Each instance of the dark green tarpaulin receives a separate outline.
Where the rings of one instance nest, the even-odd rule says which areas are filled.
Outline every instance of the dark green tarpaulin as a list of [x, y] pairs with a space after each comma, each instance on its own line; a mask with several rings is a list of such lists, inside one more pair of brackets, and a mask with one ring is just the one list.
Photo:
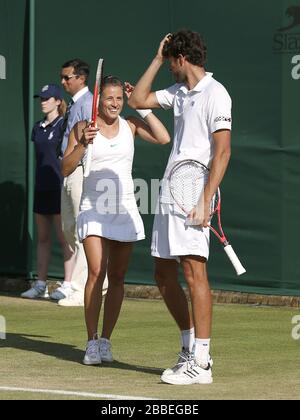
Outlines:
[[[105, 74], [117, 74], [124, 80], [136, 81], [151, 61], [164, 34], [182, 27], [187, 27], [202, 33], [208, 45], [208, 62], [206, 68], [214, 73], [215, 78], [225, 85], [233, 98], [233, 127], [231, 163], [222, 185], [223, 197], [223, 224], [229, 238], [247, 269], [247, 274], [238, 279], [219, 244], [212, 238], [209, 270], [212, 286], [219, 289], [290, 295], [300, 295], [300, 271], [298, 238], [300, 231], [300, 196], [299, 192], [300, 176], [300, 122], [299, 109], [300, 87], [300, 23], [300, 5], [292, 7], [289, 1], [272, 0], [239, 2], [232, 0], [209, 3], [196, 0], [178, 1], [174, 0], [143, 2], [137, 0], [115, 1], [112, 6], [103, 1], [93, 0], [66, 2], [59, 0], [41, 1], [35, 2], [35, 89], [49, 82], [59, 82], [60, 65], [70, 58], [80, 57], [91, 63], [93, 74], [98, 57], [105, 57]], [[0, 220], [2, 236], [0, 258], [0, 272], [14, 274], [27, 272], [26, 247], [35, 248], [29, 235], [26, 216], [28, 189], [26, 185], [27, 163], [28, 87], [29, 53], [28, 48], [29, 0], [0, 0], [0, 36], [1, 76], [5, 57], [6, 77], [0, 79], [0, 113], [1, 123], [0, 146]], [[134, 177], [148, 180], [161, 177], [170, 149], [157, 147], [137, 140], [134, 167]], [[153, 215], [143, 215], [148, 239], [136, 245], [127, 278], [128, 282], [153, 284], [153, 262], [150, 256], [149, 247]], [[174, 83], [166, 65], [155, 81], [154, 89], [161, 88]], [[62, 262], [59, 249], [56, 243], [51, 266], [51, 274], [62, 275]], [[172, 131], [172, 114], [160, 111], [159, 115]], [[35, 109], [35, 121], [41, 117], [37, 103]], [[133, 112], [126, 108], [125, 114]]]

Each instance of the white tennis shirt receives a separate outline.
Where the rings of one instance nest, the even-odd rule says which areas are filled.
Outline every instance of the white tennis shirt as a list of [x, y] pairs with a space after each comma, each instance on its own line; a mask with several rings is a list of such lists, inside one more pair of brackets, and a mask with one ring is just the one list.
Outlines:
[[212, 134], [216, 131], [222, 129], [227, 129], [231, 130], [231, 99], [227, 91], [222, 84], [217, 81], [212, 77], [212, 73], [207, 73], [190, 92], [184, 84], [176, 84], [164, 90], [157, 91], [156, 95], [158, 102], [163, 109], [174, 109], [174, 134], [173, 147], [169, 159], [165, 175], [166, 178], [170, 169], [175, 162], [187, 159], [192, 159], [200, 161], [209, 167], [213, 156], [213, 141]]

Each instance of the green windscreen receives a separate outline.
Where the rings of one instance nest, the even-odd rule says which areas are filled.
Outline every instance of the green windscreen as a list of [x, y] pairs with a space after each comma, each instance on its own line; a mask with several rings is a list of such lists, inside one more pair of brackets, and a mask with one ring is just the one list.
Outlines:
[[[222, 248], [214, 237], [211, 238], [211, 253], [209, 263], [209, 274], [212, 288], [247, 292], [295, 295], [300, 294], [300, 270], [297, 239], [300, 229], [299, 216], [300, 210], [299, 182], [300, 128], [299, 108], [300, 88], [300, 6], [287, 1], [271, 0], [244, 2], [229, 0], [225, 2], [163, 1], [153, 0], [149, 3], [135, 0], [124, 1], [116, 0], [112, 6], [99, 0], [73, 1], [72, 4], [58, 0], [35, 1], [35, 86], [37, 90], [45, 83], [59, 83], [60, 66], [68, 60], [79, 56], [91, 64], [91, 74], [95, 74], [98, 58], [105, 58], [105, 74], [113, 74], [134, 84], [145, 70], [155, 55], [161, 40], [166, 33], [185, 27], [200, 32], [207, 43], [208, 59], [206, 67], [229, 90], [233, 103], [232, 156], [228, 170], [221, 186], [223, 202], [223, 227], [231, 243], [247, 270], [245, 275], [237, 277]], [[0, 218], [2, 236], [0, 271], [4, 273], [26, 273], [26, 247], [31, 246], [35, 254], [36, 241], [27, 236], [26, 216], [27, 200], [26, 178], [27, 164], [26, 148], [27, 100], [28, 51], [26, 41], [28, 18], [27, 2], [19, 0], [1, 1], [0, 55], [6, 58], [6, 79], [0, 78], [0, 112], [2, 125], [0, 145], [0, 183], [2, 202]], [[149, 190], [149, 211], [155, 200], [150, 193], [151, 180], [161, 178], [172, 146], [154, 146], [137, 139], [133, 172], [134, 178], [146, 180]], [[153, 284], [153, 261], [150, 255], [150, 245], [153, 214], [143, 214], [147, 239], [136, 244], [127, 276], [127, 282]], [[61, 250], [55, 241], [49, 275], [63, 277]], [[153, 89], [161, 89], [172, 84], [173, 80], [166, 63], [156, 78]], [[173, 135], [173, 112], [157, 111], [158, 115]], [[42, 118], [37, 102], [35, 109], [35, 120]], [[126, 107], [123, 115], [135, 114]]]

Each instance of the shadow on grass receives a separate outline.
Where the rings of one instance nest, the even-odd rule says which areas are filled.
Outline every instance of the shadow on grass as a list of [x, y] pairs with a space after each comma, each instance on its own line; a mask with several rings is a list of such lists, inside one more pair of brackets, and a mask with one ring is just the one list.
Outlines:
[[[52, 338], [47, 336], [33, 335], [24, 334], [6, 333], [6, 340], [0, 340], [0, 349], [4, 348], [8, 348], [41, 354], [62, 360], [79, 364], [83, 366], [82, 361], [85, 353], [74, 346], [68, 344], [56, 343], [40, 340], [43, 339], [47, 339]], [[161, 369], [136, 365], [115, 361], [111, 363], [104, 363], [93, 368], [112, 368], [133, 371], [155, 375], [161, 375], [162, 371]]]
[[127, 370], [131, 370], [143, 373], [151, 374], [160, 376], [162, 374], [163, 370], [158, 368], [141, 366], [137, 365], [133, 365], [122, 362], [115, 360], [112, 363], [104, 362], [99, 366], [97, 367], [106, 368], [113, 368]]

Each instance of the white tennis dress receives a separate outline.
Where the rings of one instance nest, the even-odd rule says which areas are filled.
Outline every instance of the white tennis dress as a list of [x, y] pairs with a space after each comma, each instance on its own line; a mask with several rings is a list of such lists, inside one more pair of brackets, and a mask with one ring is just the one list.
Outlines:
[[132, 168], [134, 153], [134, 138], [129, 125], [123, 117], [119, 117], [119, 132], [116, 137], [109, 139], [105, 137], [98, 132], [94, 140], [90, 173], [88, 177], [84, 178], [80, 209], [77, 223], [79, 240], [82, 241], [89, 236], [97, 236], [122, 242], [131, 242], [141, 240], [145, 238], [143, 223], [136, 204], [134, 193], [134, 185], [132, 177]]

